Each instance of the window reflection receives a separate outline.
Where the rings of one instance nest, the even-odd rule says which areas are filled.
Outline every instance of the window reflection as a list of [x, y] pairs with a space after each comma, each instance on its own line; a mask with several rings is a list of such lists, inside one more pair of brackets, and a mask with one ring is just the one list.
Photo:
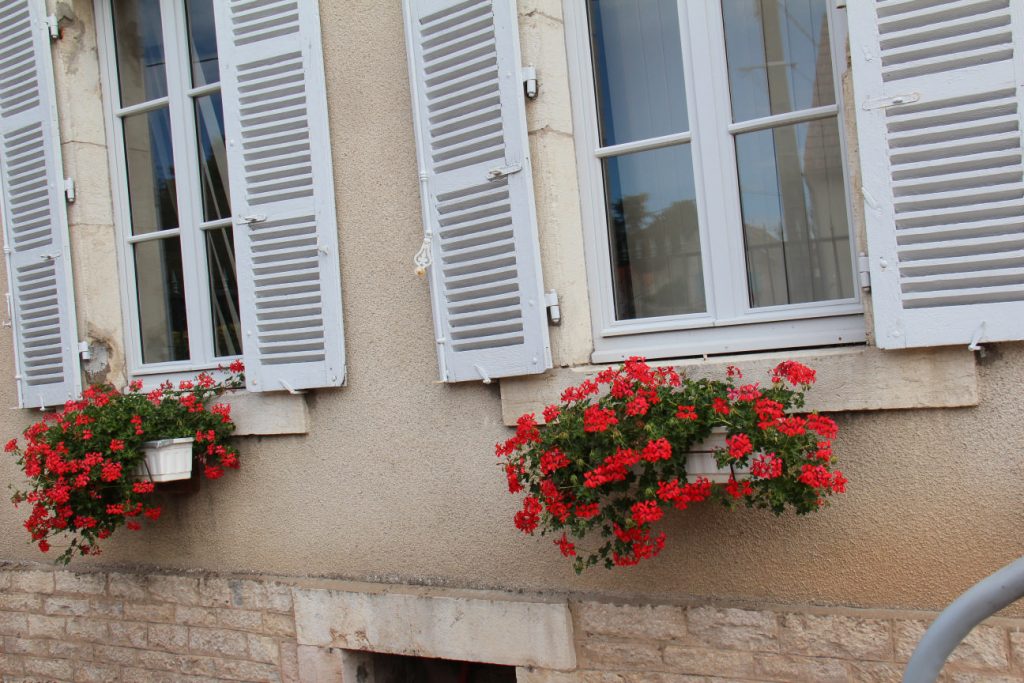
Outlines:
[[854, 296], [850, 236], [847, 220], [841, 150], [836, 118], [830, 117], [800, 124], [780, 127], [738, 135], [736, 140], [744, 234], [751, 306], [756, 307], [850, 298]]
[[602, 145], [606, 146], [687, 131], [688, 127], [679, 26], [676, 0], [590, 0], [591, 31]]
[[131, 208], [132, 234], [143, 234], [178, 227], [179, 221], [177, 206], [175, 170], [172, 146], [170, 117], [167, 107], [153, 111], [124, 117], [123, 122], [124, 147], [128, 172], [128, 191]]
[[112, 4], [116, 55], [121, 102], [121, 106], [125, 107], [166, 96], [167, 89], [164, 48], [159, 0], [115, 0]]
[[240, 339], [240, 321], [238, 307], [238, 291], [235, 259], [231, 226], [225, 228], [206, 230], [206, 236], [210, 297], [214, 337], [215, 355], [221, 357], [241, 355], [242, 351]]
[[199, 168], [203, 207], [203, 220], [210, 221], [230, 217], [231, 211], [227, 188], [227, 162], [224, 135], [223, 111], [220, 92], [212, 95], [196, 98], [195, 103], [197, 133], [198, 137]]
[[675, 146], [616, 157], [605, 160], [605, 176], [616, 314], [618, 320], [702, 312], [706, 310], [695, 190], [690, 145]]
[[724, 0], [723, 7], [733, 118], [737, 122], [836, 103], [835, 97], [827, 15], [828, 9], [825, 0]]
[[156, 363], [189, 359], [189, 344], [180, 240], [176, 236], [142, 242], [134, 245], [135, 263], [140, 333], [143, 359], [143, 363]]

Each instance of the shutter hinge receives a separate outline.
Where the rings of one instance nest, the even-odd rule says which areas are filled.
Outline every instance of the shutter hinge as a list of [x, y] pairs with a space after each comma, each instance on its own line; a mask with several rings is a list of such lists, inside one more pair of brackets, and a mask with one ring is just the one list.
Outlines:
[[522, 69], [522, 75], [525, 94], [527, 98], [533, 100], [538, 96], [538, 85], [537, 72], [535, 66], [529, 65]]
[[495, 181], [518, 172], [522, 171], [522, 163], [515, 163], [500, 167], [494, 168], [488, 171], [487, 178], [490, 181]]
[[78, 352], [82, 359], [87, 361], [92, 359], [92, 352], [88, 341], [80, 341], [78, 345]]
[[870, 291], [871, 287], [871, 283], [870, 262], [869, 257], [865, 254], [859, 254], [857, 260], [859, 284], [860, 288], [864, 291]]
[[846, 9], [847, 5], [847, 0], [836, 0], [835, 4], [835, 8], [838, 9]]
[[[44, 21], [51, 41], [55, 41], [61, 39], [61, 33], [56, 15], [49, 14], [45, 17]], [[45, 3], [44, 8], [45, 10]]]
[[914, 92], [886, 97], [870, 98], [864, 101], [862, 108], [867, 111], [898, 105], [910, 104], [919, 101], [921, 97], [920, 93]]
[[561, 324], [561, 315], [558, 295], [556, 290], [550, 290], [545, 293], [545, 303], [548, 313], [549, 319], [551, 324], [557, 326]]
[[7, 308], [8, 317], [4, 322], [3, 320], [2, 326], [8, 328], [12, 327], [13, 315], [13, 311], [12, 296], [10, 292], [6, 292], [5, 297]]
[[67, 177], [65, 181], [64, 191], [67, 203], [74, 203], [76, 198], [76, 188], [74, 178]]
[[428, 267], [432, 264], [431, 241], [432, 243], [432, 232], [427, 229], [420, 247], [414, 257], [415, 273], [421, 277], [425, 275]]
[[986, 323], [983, 320], [980, 325], [974, 333], [967, 348], [972, 351], [980, 351], [984, 356], [984, 349], [981, 345], [984, 336]]

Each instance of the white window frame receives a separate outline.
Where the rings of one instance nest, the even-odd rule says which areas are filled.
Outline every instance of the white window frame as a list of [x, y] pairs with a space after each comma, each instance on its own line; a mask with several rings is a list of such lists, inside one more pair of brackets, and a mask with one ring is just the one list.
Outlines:
[[[230, 363], [242, 356], [216, 357], [215, 352], [205, 233], [208, 229], [232, 228], [232, 217], [214, 221], [203, 221], [202, 191], [199, 169], [194, 99], [221, 91], [221, 83], [192, 87], [191, 63], [189, 52], [185, 0], [160, 0], [168, 96], [121, 108], [111, 0], [94, 0], [104, 113], [112, 178], [111, 186], [117, 242], [126, 359], [130, 376], [182, 377]], [[133, 244], [178, 235], [181, 250], [189, 344], [189, 360], [143, 364]], [[123, 116], [155, 110], [166, 104], [169, 110], [179, 223], [179, 228], [133, 235], [127, 181], [127, 164], [124, 147]]]
[[[863, 307], [857, 280], [857, 252], [852, 212], [842, 87], [846, 64], [845, 12], [829, 2], [829, 21], [836, 104], [794, 114], [783, 114], [732, 124], [721, 0], [678, 1], [686, 94], [691, 132], [602, 148], [600, 140], [587, 7], [583, 0], [563, 0], [570, 82], [594, 345], [593, 362], [614, 362], [635, 354], [650, 357], [682, 357], [866, 342]], [[794, 123], [835, 115], [839, 123], [847, 216], [851, 237], [851, 271], [854, 276], [854, 296], [850, 299], [752, 309], [749, 304], [734, 135], [783, 123]], [[692, 149], [707, 312], [702, 313], [616, 321], [601, 157], [628, 151], [641, 151], [688, 141]], [[694, 75], [695, 55], [701, 55], [702, 77]], [[712, 232], [710, 226], [725, 227]]]

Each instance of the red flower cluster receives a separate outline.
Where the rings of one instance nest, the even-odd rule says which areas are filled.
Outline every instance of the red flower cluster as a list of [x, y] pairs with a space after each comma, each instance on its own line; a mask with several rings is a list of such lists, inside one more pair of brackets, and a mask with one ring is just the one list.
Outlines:
[[[652, 531], [670, 509], [686, 510], [690, 506], [713, 498], [732, 508], [740, 503], [780, 513], [790, 507], [801, 513], [817, 510], [829, 495], [845, 491], [846, 477], [834, 470], [831, 442], [838, 432], [835, 421], [821, 415], [800, 413], [804, 392], [816, 377], [813, 370], [793, 361], [779, 364], [770, 374], [772, 382], [738, 384], [743, 372], [730, 366], [725, 380], [687, 380], [670, 368], [653, 368], [639, 358], [631, 358], [620, 366], [602, 369], [596, 376], [562, 392], [562, 402], [543, 408], [544, 427], [530, 413], [519, 418], [514, 435], [494, 447], [511, 493], [526, 492], [523, 508], [515, 513], [514, 525], [526, 534], [556, 532], [561, 536], [555, 543], [563, 556], [570, 557], [577, 572], [603, 561], [606, 567], [627, 566], [655, 557], [664, 547], [666, 535]], [[687, 481], [686, 455], [714, 431], [727, 433], [726, 447], [714, 452], [719, 469], [728, 472], [749, 468], [750, 476], [730, 476], [726, 484], [713, 484], [706, 476]], [[583, 538], [604, 539], [588, 549], [582, 542]]]
[[50, 413], [24, 431], [25, 446], [22, 451], [16, 438], [7, 442], [4, 451], [15, 456], [29, 482], [27, 490], [14, 492], [12, 502], [32, 505], [24, 526], [43, 553], [49, 551], [53, 537], [64, 536], [68, 541], [56, 561], [66, 563], [76, 554], [99, 555], [98, 541], [105, 539], [118, 527], [141, 528], [136, 518], [143, 516], [155, 521], [161, 514], [161, 508], [148, 503], [155, 489], [153, 482], [140, 480], [135, 472], [143, 457], [141, 448], [144, 438], [177, 437], [182, 425], [191, 425], [197, 436], [196, 458], [207, 468], [238, 467], [237, 451], [223, 442], [234, 429], [226, 406], [205, 412], [203, 401], [245, 383], [242, 375], [233, 375], [219, 383], [207, 375], [198, 378], [199, 389], [189, 386], [185, 395], [166, 384], [148, 393], [142, 393], [142, 382], [135, 379], [123, 393], [106, 384], [85, 388], [80, 400], [68, 401], [60, 410]]

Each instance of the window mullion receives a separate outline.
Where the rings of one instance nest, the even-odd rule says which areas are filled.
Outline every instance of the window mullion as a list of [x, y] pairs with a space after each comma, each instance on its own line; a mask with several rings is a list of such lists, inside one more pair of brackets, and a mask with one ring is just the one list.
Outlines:
[[184, 6], [182, 0], [161, 0], [161, 11], [164, 18], [164, 37], [172, 135], [172, 145], [177, 183], [176, 192], [181, 233], [180, 240], [185, 284], [190, 356], [193, 362], [213, 358], [211, 322], [205, 312], [205, 303], [208, 299], [205, 261], [198, 226], [201, 221], [197, 171], [195, 167], [196, 153], [192, 103], [187, 94], [190, 88], [189, 56], [186, 48], [187, 34]]
[[[716, 318], [731, 318], [737, 314], [737, 286], [746, 279], [741, 266], [738, 271], [734, 259], [737, 247], [732, 235], [735, 218], [730, 210], [736, 195], [727, 182], [732, 153], [725, 141], [730, 112], [727, 101], [724, 109], [719, 85], [724, 82], [725, 62], [724, 50], [709, 33], [709, 25], [713, 22], [706, 2], [681, 2], [680, 16], [688, 95], [690, 106], [698, 203], [701, 224], [706, 294], [709, 313]], [[715, 73], [715, 77], [707, 78], [708, 71]]]

